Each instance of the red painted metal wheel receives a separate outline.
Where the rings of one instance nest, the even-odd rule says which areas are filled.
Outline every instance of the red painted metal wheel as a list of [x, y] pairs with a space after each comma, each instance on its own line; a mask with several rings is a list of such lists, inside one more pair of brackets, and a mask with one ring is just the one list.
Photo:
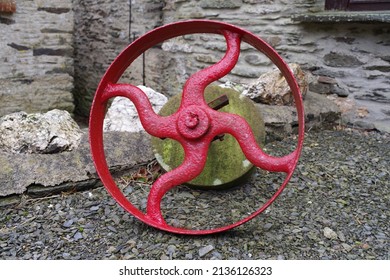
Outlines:
[[[301, 93], [292, 72], [277, 52], [264, 41], [253, 34], [236, 26], [220, 22], [207, 20], [191, 20], [170, 24], [154, 29], [136, 40], [125, 49], [113, 62], [103, 77], [96, 92], [91, 109], [89, 126], [91, 151], [96, 170], [107, 190], [123, 208], [140, 220], [153, 227], [174, 233], [195, 235], [216, 233], [228, 230], [243, 224], [263, 212], [281, 193], [290, 179], [295, 169], [302, 149], [304, 134], [304, 114]], [[248, 160], [258, 167], [268, 171], [286, 173], [286, 177], [281, 186], [267, 202], [247, 217], [232, 224], [217, 228], [198, 230], [174, 227], [166, 223], [163, 217], [160, 204], [164, 195], [171, 189], [193, 179], [200, 174], [206, 161], [208, 148], [212, 140], [217, 136], [228, 133], [235, 137]], [[246, 120], [237, 115], [215, 111], [209, 107], [205, 101], [203, 94], [206, 86], [228, 74], [236, 64], [240, 53], [240, 45], [242, 41], [247, 43], [266, 55], [279, 69], [287, 81], [293, 93], [295, 103], [297, 110], [299, 126], [297, 147], [292, 153], [283, 157], [274, 157], [267, 154], [258, 146], [252, 131]], [[185, 153], [185, 158], [182, 164], [173, 170], [160, 176], [153, 184], [148, 195], [146, 213], [142, 212], [131, 203], [117, 186], [109, 171], [104, 152], [103, 135], [103, 122], [108, 100], [117, 96], [126, 97], [132, 101], [137, 109], [143, 127], [150, 135], [161, 138], [171, 138], [181, 143]], [[134, 85], [126, 84], [117, 84], [118, 80], [135, 59], [148, 49], [163, 41], [179, 36], [194, 33], [209, 33], [220, 34], [224, 36], [227, 44], [227, 50], [224, 57], [217, 63], [192, 75], [184, 85], [181, 105], [177, 112], [167, 117], [162, 117], [155, 114], [145, 93]]]

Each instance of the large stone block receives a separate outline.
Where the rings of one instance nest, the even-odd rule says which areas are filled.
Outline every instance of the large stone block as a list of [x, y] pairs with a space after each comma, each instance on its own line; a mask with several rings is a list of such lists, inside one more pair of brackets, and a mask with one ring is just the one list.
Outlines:
[[60, 152], [72, 150], [78, 146], [82, 133], [77, 123], [73, 120], [68, 112], [55, 109], [44, 114], [37, 113], [33, 114], [28, 114], [24, 112], [15, 113], [7, 115], [0, 119], [0, 148], [7, 152], [24, 153], [43, 153], [43, 154]]
[[[100, 181], [96, 172], [91, 156], [88, 134], [84, 133], [81, 138], [80, 145], [74, 150], [67, 152], [52, 154], [19, 154], [11, 153], [0, 150], [0, 166], [0, 197], [4, 197], [26, 193], [36, 196], [43, 196], [54, 193], [59, 193], [65, 191], [82, 189], [95, 187], [101, 185]], [[150, 144], [150, 137], [146, 133], [110, 132], [104, 134], [105, 151], [107, 162], [111, 172], [129, 170], [140, 164], [144, 164], [149, 162], [154, 158]]]
[[[249, 85], [243, 94], [247, 96], [253, 100], [260, 103], [272, 105], [292, 105], [294, 102], [292, 92], [286, 80], [282, 74], [279, 70], [273, 70], [275, 71], [268, 72], [260, 76], [257, 81]], [[305, 74], [302, 70], [299, 65], [294, 63], [289, 65], [296, 79], [303, 97], [304, 98], [306, 94], [308, 86], [308, 82]]]

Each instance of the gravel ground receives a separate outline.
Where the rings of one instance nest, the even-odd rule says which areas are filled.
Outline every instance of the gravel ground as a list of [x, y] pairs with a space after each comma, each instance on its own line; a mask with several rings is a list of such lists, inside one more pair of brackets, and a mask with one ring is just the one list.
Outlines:
[[[344, 131], [309, 132], [306, 137], [301, 159], [296, 172], [282, 195], [262, 214], [253, 220], [231, 231], [209, 236], [181, 236], [163, 232], [150, 227], [135, 219], [116, 204], [103, 188], [36, 199], [24, 197], [19, 205], [0, 209], [0, 259], [386, 259], [390, 259], [390, 209], [390, 136], [372, 132]], [[283, 179], [283, 174], [265, 172], [258, 170], [250, 181], [243, 185], [226, 191], [203, 191], [180, 187], [174, 189], [165, 196], [162, 207], [166, 220], [175, 225], [203, 228], [220, 225], [236, 220], [257, 208], [279, 187]], [[131, 201], [142, 209], [145, 205], [150, 182], [156, 175], [157, 166], [152, 163], [133, 174], [118, 176], [117, 181]], [[272, 155], [286, 154], [294, 148], [297, 140], [292, 138], [269, 144], [265, 148]]]

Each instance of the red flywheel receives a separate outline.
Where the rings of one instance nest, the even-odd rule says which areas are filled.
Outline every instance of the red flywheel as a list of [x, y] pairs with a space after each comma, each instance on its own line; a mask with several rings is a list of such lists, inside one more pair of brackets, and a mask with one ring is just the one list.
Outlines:
[[[95, 95], [91, 110], [89, 123], [91, 152], [96, 169], [104, 185], [108, 191], [122, 207], [140, 220], [153, 227], [174, 233], [195, 235], [216, 233], [228, 230], [243, 224], [264, 211], [281, 193], [289, 181], [296, 167], [302, 149], [304, 134], [304, 112], [301, 94], [297, 83], [290, 69], [276, 51], [263, 40], [251, 33], [236, 26], [220, 22], [207, 20], [190, 20], [166, 25], [155, 29], [140, 37], [128, 46], [113, 62], [101, 80]], [[254, 165], [267, 171], [286, 173], [286, 177], [279, 188], [268, 201], [247, 217], [232, 224], [217, 228], [198, 230], [174, 227], [164, 220], [161, 209], [161, 200], [170, 189], [196, 178], [202, 171], [206, 161], [209, 145], [214, 138], [222, 134], [230, 134], [235, 137], [247, 159]], [[297, 110], [299, 126], [297, 148], [291, 153], [282, 157], [274, 157], [265, 153], [258, 144], [250, 127], [245, 119], [235, 114], [220, 112], [209, 107], [204, 98], [204, 90], [211, 83], [227, 75], [237, 63], [240, 52], [240, 45], [242, 41], [247, 43], [266, 55], [279, 69], [287, 81], [292, 91]], [[153, 136], [161, 138], [170, 138], [177, 141], [183, 146], [185, 157], [181, 165], [174, 169], [160, 176], [153, 184], [148, 195], [146, 212], [141, 211], [130, 202], [117, 186], [109, 170], [105, 157], [103, 139], [103, 124], [108, 100], [117, 96], [126, 97], [132, 101], [137, 109], [142, 124], [147, 133]], [[138, 56], [150, 48], [161, 42], [175, 37], [195, 33], [212, 33], [224, 36], [227, 44], [227, 50], [224, 57], [217, 63], [194, 74], [187, 80], [183, 88], [181, 104], [177, 112], [167, 117], [163, 117], [155, 114], [145, 93], [135, 85], [117, 83], [124, 72]]]

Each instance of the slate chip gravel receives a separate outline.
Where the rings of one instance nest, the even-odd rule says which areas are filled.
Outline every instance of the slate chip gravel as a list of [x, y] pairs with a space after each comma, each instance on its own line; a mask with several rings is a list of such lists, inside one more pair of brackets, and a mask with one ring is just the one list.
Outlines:
[[[390, 136], [374, 132], [344, 131], [332, 131], [309, 132], [306, 137], [301, 158], [294, 176], [282, 194], [265, 212], [253, 220], [231, 231], [209, 236], [182, 236], [163, 232], [150, 227], [137, 220], [120, 207], [103, 188], [36, 199], [24, 197], [21, 203], [12, 207], [0, 208], [0, 259], [386, 259], [390, 259], [390, 168]], [[165, 218], [169, 223], [179, 226], [205, 227], [222, 225], [243, 217], [260, 206], [281, 185], [283, 174], [266, 172], [258, 170], [247, 184], [225, 191], [203, 191], [180, 187], [173, 189], [164, 198], [162, 207]], [[123, 191], [133, 203], [144, 209], [148, 192], [148, 182], [130, 180], [125, 176], [117, 179]], [[282, 141], [267, 144], [266, 151], [274, 155], [285, 154], [295, 148], [296, 140], [292, 137]]]

